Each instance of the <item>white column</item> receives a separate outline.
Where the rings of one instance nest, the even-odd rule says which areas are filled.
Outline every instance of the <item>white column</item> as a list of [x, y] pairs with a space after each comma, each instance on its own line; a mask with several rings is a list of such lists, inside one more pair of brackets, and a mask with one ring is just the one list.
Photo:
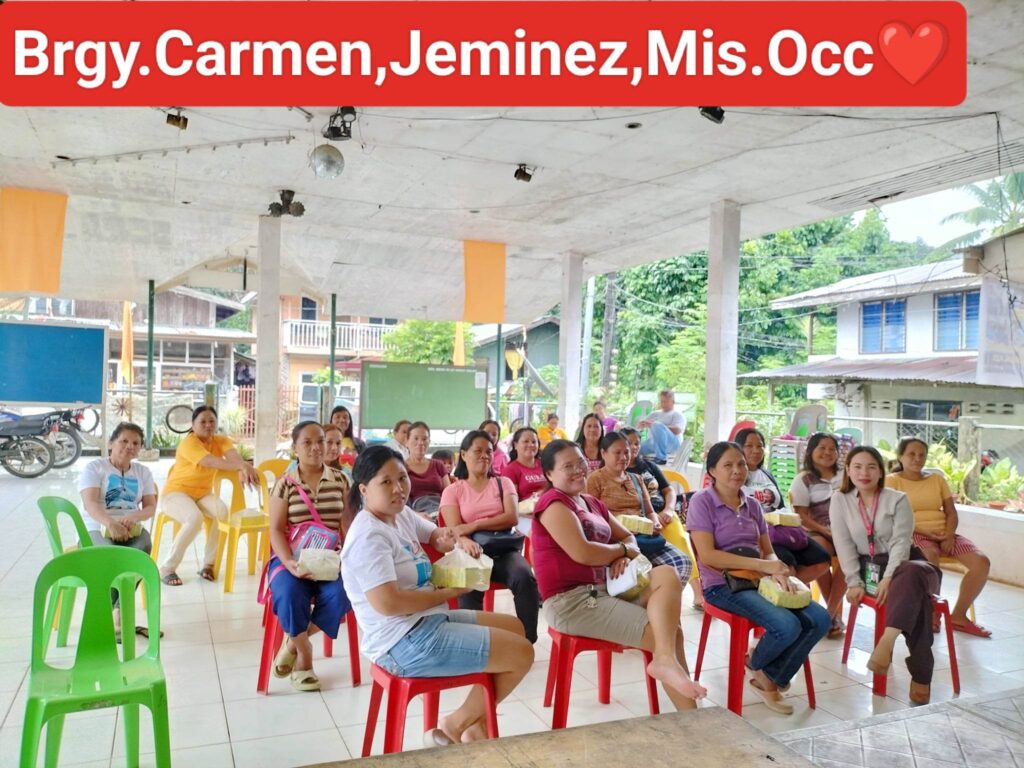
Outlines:
[[560, 312], [559, 355], [560, 378], [559, 385], [559, 412], [562, 428], [572, 436], [579, 422], [581, 394], [580, 385], [582, 310], [582, 256], [575, 254], [563, 254]]
[[258, 228], [258, 249], [259, 267], [258, 272], [256, 382], [256, 431], [255, 460], [257, 464], [276, 455], [279, 403], [280, 367], [280, 269], [281, 219], [261, 215]]
[[705, 410], [704, 439], [705, 447], [726, 438], [736, 419], [735, 413], [737, 356], [740, 223], [740, 206], [731, 200], [714, 202], [710, 209], [710, 225]]

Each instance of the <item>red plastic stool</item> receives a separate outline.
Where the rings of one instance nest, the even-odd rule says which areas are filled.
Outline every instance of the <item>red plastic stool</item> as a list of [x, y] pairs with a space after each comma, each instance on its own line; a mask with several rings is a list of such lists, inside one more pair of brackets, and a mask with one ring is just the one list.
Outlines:
[[[933, 595], [931, 598], [933, 609], [941, 615], [946, 634], [954, 694], [960, 694], [960, 681], [953, 632], [948, 603], [944, 598]], [[866, 595], [860, 603], [875, 610], [875, 645], [879, 642], [884, 632], [886, 624], [886, 608], [877, 604], [875, 598]], [[847, 664], [854, 629], [859, 606], [851, 604], [848, 619], [848, 628], [844, 642], [842, 664]], [[873, 674], [873, 691], [874, 695], [885, 696], [887, 691], [887, 675]]]
[[[264, 636], [257, 685], [257, 693], [268, 694], [269, 680], [273, 661], [283, 641], [283, 631], [271, 607], [269, 592], [264, 611]], [[350, 610], [343, 618], [343, 623], [347, 624], [350, 655], [350, 664], [353, 687], [361, 685], [361, 673], [358, 643], [358, 630], [354, 614]], [[325, 633], [324, 640], [324, 650], [325, 656], [331, 657], [332, 641]]]
[[424, 730], [437, 728], [440, 690], [476, 685], [483, 687], [487, 708], [487, 734], [490, 739], [499, 737], [493, 681], [491, 673], [476, 673], [450, 677], [426, 678], [409, 678], [394, 676], [374, 664], [370, 667], [373, 683], [361, 757], [366, 757], [370, 755], [380, 708], [382, 696], [387, 693], [387, 704], [385, 720], [384, 754], [402, 752], [407, 708], [412, 698], [424, 693]]
[[[749, 635], [752, 631], [759, 637], [765, 630], [746, 618], [717, 607], [705, 600], [704, 615], [694, 674], [694, 681], [699, 679], [710, 626], [713, 619], [718, 619], [727, 623], [730, 628], [728, 675], [727, 709], [742, 717], [743, 692], [745, 677], [745, 659], [748, 647]], [[810, 708], [816, 709], [816, 698], [809, 659], [805, 659], [804, 670], [807, 693]]]
[[552, 729], [566, 728], [572, 674], [575, 658], [579, 653], [596, 650], [598, 658], [598, 701], [604, 705], [610, 702], [611, 655], [628, 649], [639, 650], [643, 655], [650, 714], [655, 715], [660, 713], [656, 681], [646, 674], [647, 666], [652, 660], [652, 652], [598, 639], [575, 636], [561, 633], [549, 627], [548, 632], [553, 641], [548, 670], [544, 701], [544, 707], [551, 706], [554, 693], [554, 705]]

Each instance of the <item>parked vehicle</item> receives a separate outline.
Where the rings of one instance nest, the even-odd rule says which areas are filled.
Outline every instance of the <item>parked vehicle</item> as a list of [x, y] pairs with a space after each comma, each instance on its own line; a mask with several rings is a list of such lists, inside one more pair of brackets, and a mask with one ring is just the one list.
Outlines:
[[0, 466], [17, 477], [30, 478], [41, 476], [54, 465], [55, 454], [53, 448], [44, 437], [59, 429], [59, 417], [52, 414], [44, 414], [40, 416], [29, 416], [0, 421]]
[[[40, 414], [24, 415], [0, 408], [0, 423], [12, 423], [16, 422], [39, 423], [40, 430], [37, 434], [47, 440], [53, 448], [54, 457], [53, 468], [64, 468], [73, 464], [81, 456], [83, 444], [80, 434], [82, 421], [85, 417], [85, 409], [74, 409], [56, 410]], [[51, 429], [44, 433], [43, 422], [46, 418], [57, 423], [57, 430]]]

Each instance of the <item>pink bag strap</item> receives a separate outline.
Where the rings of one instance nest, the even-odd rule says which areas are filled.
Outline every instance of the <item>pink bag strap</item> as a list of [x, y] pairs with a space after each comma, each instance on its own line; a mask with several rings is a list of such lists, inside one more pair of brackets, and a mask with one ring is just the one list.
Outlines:
[[316, 524], [324, 528], [327, 528], [320, 517], [314, 505], [308, 495], [300, 484], [294, 480], [291, 476], [286, 475], [285, 480], [293, 486], [296, 490], [305, 504]]

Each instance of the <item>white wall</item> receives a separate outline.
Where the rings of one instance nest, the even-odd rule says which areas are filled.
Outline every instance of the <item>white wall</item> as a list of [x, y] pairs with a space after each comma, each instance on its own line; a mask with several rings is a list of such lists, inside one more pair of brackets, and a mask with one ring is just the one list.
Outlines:
[[[962, 353], [949, 351], [935, 352], [934, 347], [934, 293], [924, 293], [907, 297], [906, 302], [906, 326], [905, 353], [882, 353], [869, 355], [868, 357], [926, 357], [940, 354], [944, 356], [962, 354], [967, 355], [976, 354], [976, 350], [970, 350]], [[860, 302], [853, 302], [837, 306], [837, 356], [847, 358], [855, 358], [861, 356], [859, 345], [860, 319]]]

